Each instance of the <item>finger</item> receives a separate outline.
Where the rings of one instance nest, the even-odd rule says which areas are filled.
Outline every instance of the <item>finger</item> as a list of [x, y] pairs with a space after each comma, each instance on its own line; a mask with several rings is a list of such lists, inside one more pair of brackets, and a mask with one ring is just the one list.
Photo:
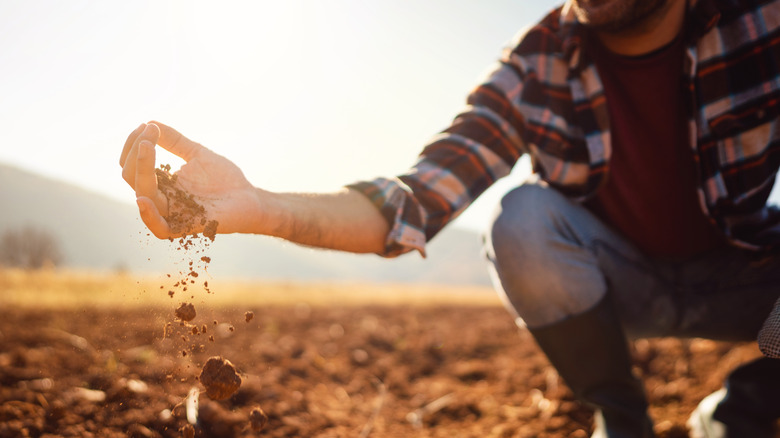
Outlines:
[[143, 141], [147, 141], [154, 145], [157, 141], [159, 137], [159, 129], [156, 125], [144, 125], [143, 131], [135, 139], [125, 159], [122, 174], [123, 178], [131, 187], [135, 188], [136, 167], [137, 163], [138, 145]]
[[124, 167], [127, 157], [137, 137], [143, 132], [146, 127], [146, 123], [142, 123], [128, 136], [125, 142], [120, 158], [119, 163], [121, 167]]
[[122, 176], [125, 181], [135, 190], [135, 180], [137, 161], [137, 153], [138, 149], [136, 145], [134, 145], [129, 152], [126, 160], [124, 165], [122, 169]]
[[154, 145], [147, 141], [142, 141], [138, 146], [138, 150], [136, 163], [135, 182], [136, 197], [144, 196], [155, 199], [158, 187], [155, 169], [155, 152]]
[[148, 122], [159, 127], [160, 135], [157, 144], [188, 162], [197, 155], [200, 151], [205, 149], [205, 147], [189, 139], [171, 127], [155, 121]]
[[149, 230], [159, 239], [165, 239], [173, 237], [169, 226], [165, 219], [161, 215], [154, 202], [150, 199], [146, 197], [138, 197], [136, 200], [141, 218]]
[[162, 192], [158, 190], [158, 184], [155, 166], [155, 150], [154, 145], [147, 141], [142, 141], [138, 146], [138, 155], [136, 167], [135, 184], [136, 196], [150, 198], [155, 204], [162, 217], [168, 215], [168, 199]]

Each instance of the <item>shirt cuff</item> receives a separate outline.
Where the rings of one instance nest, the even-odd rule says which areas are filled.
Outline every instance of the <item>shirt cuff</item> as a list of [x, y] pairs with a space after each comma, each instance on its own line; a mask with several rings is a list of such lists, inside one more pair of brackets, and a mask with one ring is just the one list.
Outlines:
[[427, 241], [424, 230], [425, 226], [425, 216], [424, 211], [413, 195], [411, 189], [397, 178], [377, 178], [371, 181], [358, 182], [345, 186], [349, 189], [360, 192], [374, 204], [388, 223], [390, 230], [386, 238], [384, 251], [377, 254], [384, 257], [395, 257], [414, 250], [418, 251], [422, 257], [426, 257], [425, 246]]

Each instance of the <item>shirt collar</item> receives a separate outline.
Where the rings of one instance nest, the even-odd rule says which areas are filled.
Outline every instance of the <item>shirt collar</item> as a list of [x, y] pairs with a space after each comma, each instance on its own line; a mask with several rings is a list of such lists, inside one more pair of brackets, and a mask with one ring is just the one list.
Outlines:
[[567, 0], [562, 7], [559, 18], [559, 37], [562, 42], [563, 55], [569, 66], [570, 71], [579, 71], [584, 65], [581, 53], [581, 47], [583, 43], [585, 35], [585, 29], [578, 21], [573, 9], [573, 0]]

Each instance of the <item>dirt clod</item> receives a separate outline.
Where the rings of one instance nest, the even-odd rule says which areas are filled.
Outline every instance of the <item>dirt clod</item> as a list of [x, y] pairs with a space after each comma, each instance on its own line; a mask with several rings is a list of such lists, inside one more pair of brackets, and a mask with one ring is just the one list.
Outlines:
[[266, 413], [259, 407], [254, 407], [251, 411], [249, 415], [250, 425], [253, 431], [259, 431], [264, 428], [268, 421], [268, 417]]
[[208, 359], [202, 369], [199, 379], [201, 383], [206, 388], [206, 392], [209, 397], [214, 400], [223, 400], [231, 396], [240, 386], [242, 381], [234, 366], [229, 360], [216, 356]]
[[254, 313], [251, 311], [247, 311], [245, 314], [245, 320], [247, 323], [251, 321], [254, 317]]
[[193, 304], [189, 303], [181, 303], [179, 307], [175, 311], [175, 316], [179, 319], [183, 321], [189, 321], [193, 320], [196, 316], [196, 312]]

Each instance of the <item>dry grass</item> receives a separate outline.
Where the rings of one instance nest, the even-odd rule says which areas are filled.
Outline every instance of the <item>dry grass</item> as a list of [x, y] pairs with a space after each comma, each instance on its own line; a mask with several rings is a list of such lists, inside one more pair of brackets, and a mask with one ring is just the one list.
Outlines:
[[12, 306], [54, 308], [104, 307], [130, 307], [169, 306], [183, 300], [193, 300], [217, 307], [239, 304], [246, 305], [292, 305], [303, 303], [314, 306], [341, 305], [411, 305], [424, 306], [446, 304], [485, 306], [497, 306], [501, 303], [491, 288], [475, 286], [451, 287], [428, 285], [280, 282], [221, 279], [208, 278], [210, 294], [200, 285], [193, 285], [186, 293], [179, 290], [173, 300], [166, 294], [174, 280], [164, 275], [154, 276], [53, 270], [35, 271], [13, 270], [0, 270], [0, 309]]

